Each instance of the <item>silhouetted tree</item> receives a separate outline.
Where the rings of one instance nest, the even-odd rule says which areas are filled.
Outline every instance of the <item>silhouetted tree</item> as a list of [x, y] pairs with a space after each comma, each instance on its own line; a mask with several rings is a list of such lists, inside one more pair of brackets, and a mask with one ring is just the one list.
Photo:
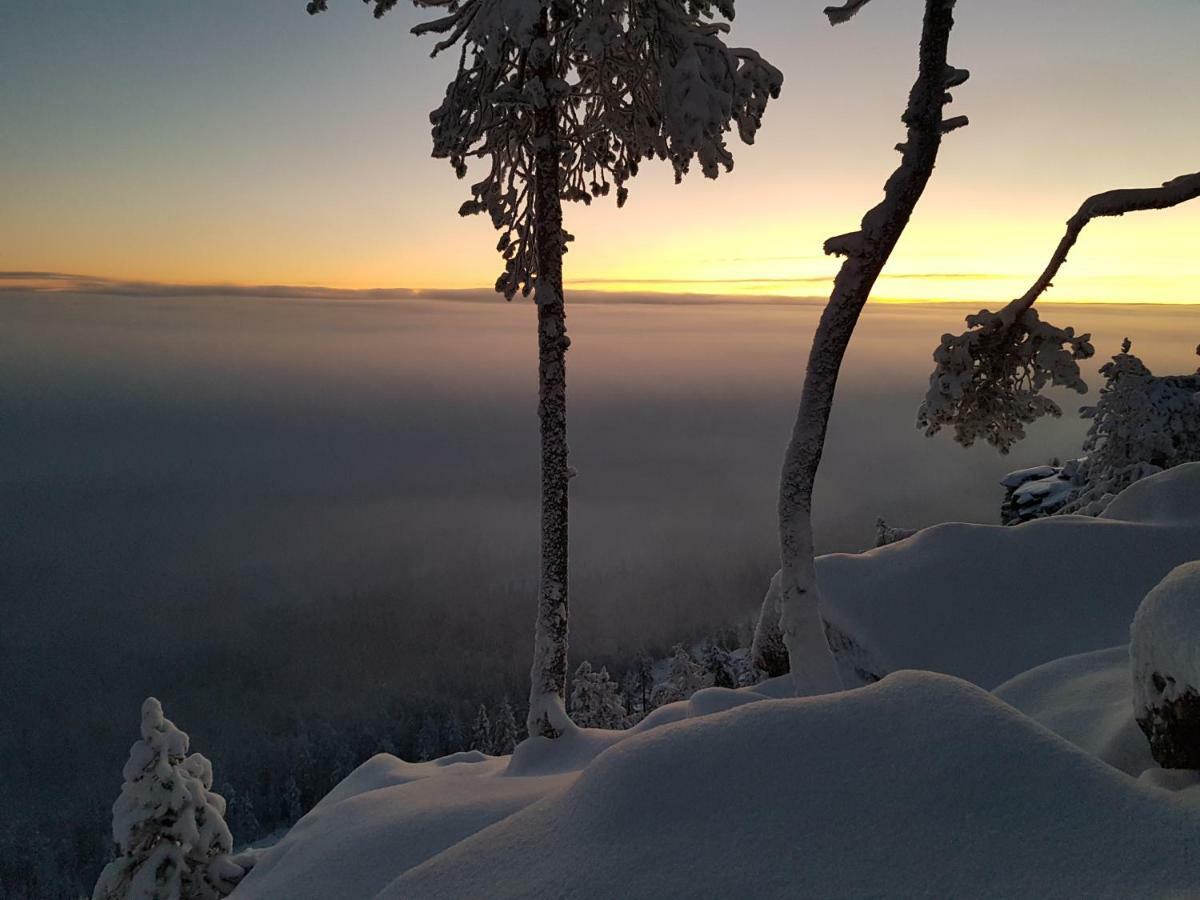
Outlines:
[[472, 726], [470, 738], [469, 749], [475, 750], [488, 754], [492, 753], [492, 729], [485, 705], [480, 704]]
[[504, 755], [512, 753], [519, 739], [516, 721], [513, 709], [507, 697], [502, 702], [495, 715], [492, 739], [492, 753], [496, 755]]
[[[541, 571], [527, 731], [553, 738], [571, 725], [566, 713], [568, 602], [568, 458], [566, 422], [566, 332], [562, 260], [571, 236], [563, 227], [562, 202], [606, 197], [614, 186], [619, 207], [629, 196], [626, 184], [646, 157], [670, 159], [678, 182], [697, 158], [705, 175], [714, 178], [734, 163], [725, 137], [735, 126], [744, 142], [752, 142], [769, 99], [778, 95], [783, 75], [752, 50], [728, 47], [723, 40], [734, 11], [734, 0], [506, 0], [415, 0], [417, 6], [441, 8], [445, 15], [415, 27], [413, 33], [442, 35], [433, 53], [459, 46], [459, 67], [442, 104], [432, 113], [434, 156], [448, 159], [460, 178], [468, 173], [468, 160], [482, 160], [487, 170], [459, 211], [464, 215], [487, 213], [501, 235], [497, 247], [506, 265], [495, 286], [506, 298], [533, 293], [537, 310], [541, 447]], [[369, 0], [379, 18], [399, 0]], [[324, 11], [328, 0], [310, 0], [309, 13]]]
[[[884, 185], [884, 201], [865, 214], [857, 231], [828, 239], [824, 253], [845, 258], [812, 341], [799, 408], [782, 467], [778, 510], [781, 560], [778, 621], [771, 613], [772, 593], [767, 593], [754, 642], [755, 663], [768, 673], [773, 667], [763, 658], [768, 648], [778, 645], [780, 628], [798, 693], [839, 690], [841, 682], [824, 634], [815, 569], [812, 518], [813, 489], [821, 459], [842, 361], [859, 318], [877, 280], [906, 227], [934, 169], [943, 135], [968, 123], [966, 117], [944, 118], [943, 107], [951, 100], [948, 90], [966, 82], [970, 74], [947, 63], [955, 0], [926, 0], [920, 44], [918, 75], [901, 119], [907, 127], [906, 141], [896, 146], [902, 161]], [[843, 23], [869, 4], [869, 0], [850, 0], [825, 11], [832, 25]]]

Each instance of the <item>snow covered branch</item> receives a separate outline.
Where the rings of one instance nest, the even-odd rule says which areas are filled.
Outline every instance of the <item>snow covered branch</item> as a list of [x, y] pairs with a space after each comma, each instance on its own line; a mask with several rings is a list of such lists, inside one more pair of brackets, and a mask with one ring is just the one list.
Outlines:
[[930, 378], [930, 388], [918, 413], [918, 427], [931, 437], [943, 427], [953, 427], [955, 440], [967, 447], [980, 437], [1004, 453], [1025, 436], [1024, 426], [1044, 416], [1060, 417], [1062, 408], [1041, 393], [1049, 385], [1064, 386], [1084, 394], [1087, 389], [1077, 362], [1095, 355], [1088, 334], [1076, 335], [1073, 328], [1057, 328], [1042, 321], [1033, 307], [1039, 298], [1049, 289], [1085, 227], [1096, 218], [1121, 216], [1131, 212], [1167, 209], [1200, 197], [1200, 173], [1183, 175], [1154, 188], [1112, 190], [1088, 198], [1071, 219], [1045, 270], [1026, 292], [995, 314], [985, 310], [967, 318], [968, 330], [960, 335], [945, 334], [934, 356], [936, 367]]
[[825, 8], [824, 13], [828, 18], [832, 25], [837, 25], [848, 21], [870, 2], [870, 0], [848, 0], [840, 6], [832, 6]]

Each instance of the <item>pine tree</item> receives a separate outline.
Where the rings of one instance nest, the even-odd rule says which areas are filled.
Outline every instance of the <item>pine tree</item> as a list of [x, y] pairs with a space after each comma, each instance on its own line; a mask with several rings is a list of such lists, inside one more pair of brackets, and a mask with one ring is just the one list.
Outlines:
[[1060, 512], [1099, 515], [1117, 494], [1141, 478], [1200, 458], [1200, 374], [1155, 376], [1139, 357], [1132, 353], [1132, 342], [1126, 337], [1119, 353], [1099, 370], [1106, 379], [1095, 405], [1081, 407], [1081, 416], [1092, 421], [1083, 445], [1083, 458], [1075, 464], [1075, 488]]
[[585, 661], [578, 667], [574, 677], [570, 705], [571, 718], [578, 726], [614, 730], [626, 727], [628, 715], [622, 702], [617, 684], [611, 679], [606, 669], [602, 667], [598, 672], [593, 670], [589, 662]]
[[493, 754], [493, 741], [492, 726], [485, 705], [481, 703], [479, 707], [471, 729], [469, 748], [486, 754]]
[[651, 696], [653, 689], [653, 660], [647, 651], [643, 649], [638, 652], [634, 662], [633, 670], [638, 688], [640, 709], [643, 717], [651, 711]]
[[622, 677], [620, 687], [623, 704], [627, 712], [627, 720], [632, 725], [641, 720], [645, 714], [645, 709], [642, 701], [639, 681], [635, 668], [629, 668]]
[[423, 719], [417, 738], [417, 756], [419, 761], [426, 761], [436, 759], [442, 755], [441, 729], [436, 718], [431, 714], [427, 714]]
[[[678, 182], [697, 159], [705, 176], [715, 178], [734, 164], [725, 136], [735, 128], [744, 142], [753, 142], [769, 100], [779, 94], [783, 75], [753, 50], [728, 47], [723, 39], [734, 13], [734, 0], [658, 0], [654, 3], [614, 3], [608, 0], [417, 0], [415, 5], [444, 7], [445, 15], [414, 28], [414, 33], [442, 35], [433, 52], [459, 47], [459, 66], [440, 107], [432, 113], [434, 156], [447, 158], [460, 178], [467, 176], [469, 160], [482, 162], [485, 173], [459, 211], [464, 215], [486, 213], [501, 234], [497, 247], [505, 262], [495, 288], [507, 298], [533, 293], [537, 312], [541, 446], [541, 565], [527, 729], [529, 733], [553, 738], [571, 726], [566, 714], [568, 603], [568, 485], [572, 472], [568, 462], [566, 403], [566, 332], [562, 258], [572, 237], [563, 226], [563, 201], [589, 203], [614, 191], [620, 207], [642, 160], [657, 157], [671, 161]], [[399, 0], [371, 0], [377, 18], [395, 6]], [[324, 11], [328, 0], [309, 0], [309, 13]]]
[[687, 699], [693, 694], [704, 687], [704, 676], [702, 668], [696, 662], [689, 651], [681, 644], [675, 644], [666, 678], [654, 687], [651, 702], [655, 708], [669, 703]]
[[511, 754], [517, 745], [518, 737], [516, 719], [512, 706], [506, 696], [496, 712], [492, 738], [492, 754], [499, 756]]
[[446, 753], [455, 753], [464, 749], [464, 739], [462, 723], [458, 713], [453, 711], [447, 717], [443, 730], [443, 746]]
[[263, 831], [255, 812], [251, 796], [246, 792], [237, 790], [231, 782], [224, 782], [221, 793], [226, 802], [226, 821], [231, 831], [243, 845], [250, 843], [262, 835]]
[[703, 671], [706, 684], [714, 687], [731, 688], [735, 687], [735, 680], [731, 661], [729, 653], [714, 640], [710, 639], [705, 644], [703, 648]]
[[104, 869], [94, 889], [93, 900], [214, 900], [230, 893], [245, 872], [228, 857], [234, 843], [223, 818], [226, 806], [224, 799], [212, 790], [212, 768], [208, 760], [199, 753], [188, 754], [189, 737], [164, 716], [160, 702], [151, 696], [143, 704], [141, 714], [141, 738], [132, 747], [123, 773], [124, 781], [119, 798], [113, 805], [113, 835], [121, 855]]
[[291, 825], [298, 821], [303, 815], [304, 811], [300, 787], [294, 774], [289, 773], [285, 782], [282, 800], [282, 815], [285, 823]]

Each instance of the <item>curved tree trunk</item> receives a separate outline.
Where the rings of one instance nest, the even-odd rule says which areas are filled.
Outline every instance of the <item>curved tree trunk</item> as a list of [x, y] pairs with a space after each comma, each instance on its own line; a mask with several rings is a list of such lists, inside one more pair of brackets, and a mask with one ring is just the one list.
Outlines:
[[[535, 294], [538, 326], [540, 446], [541, 450], [541, 563], [528, 722], [528, 734], [556, 738], [570, 725], [565, 709], [568, 627], [568, 483], [570, 475], [566, 428], [566, 352], [570, 342], [566, 334], [562, 268], [565, 239], [563, 228], [560, 189], [557, 109], [550, 103], [534, 112], [536, 149], [534, 181], [534, 210], [538, 268]], [[554, 76], [554, 57], [549, 53], [532, 68], [532, 77], [547, 81]], [[547, 29], [544, 11], [540, 39], [545, 40]]]
[[[948, 67], [946, 60], [955, 0], [927, 0], [921, 41], [919, 72], [902, 119], [908, 128], [907, 141], [897, 147], [904, 159], [885, 185], [885, 200], [865, 215], [859, 231], [829, 239], [824, 252], [845, 257], [813, 340], [798, 414], [783, 465], [778, 509], [781, 547], [780, 623], [798, 693], [827, 692], [841, 688], [836, 666], [824, 636], [815, 571], [811, 511], [814, 484], [820, 463], [841, 365], [859, 316], [932, 174], [943, 134], [967, 123], [964, 117], [944, 121], [943, 106], [950, 99], [945, 90], [965, 82], [968, 73]], [[863, 0], [849, 4], [852, 13], [867, 4]], [[826, 10], [836, 24], [839, 10]]]

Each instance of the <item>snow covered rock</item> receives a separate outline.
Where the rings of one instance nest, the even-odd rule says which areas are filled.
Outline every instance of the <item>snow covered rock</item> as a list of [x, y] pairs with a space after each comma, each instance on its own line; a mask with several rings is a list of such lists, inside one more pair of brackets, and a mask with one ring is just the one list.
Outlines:
[[1005, 525], [1011, 525], [1055, 514], [1065, 506], [1076, 486], [1074, 475], [1078, 470], [1079, 460], [1072, 460], [1065, 466], [1038, 466], [1009, 473], [1000, 483], [1007, 491], [1001, 506], [1001, 522]]
[[951, 523], [925, 529], [904, 541], [864, 553], [824, 555], [817, 562], [823, 614], [830, 633], [839, 636], [833, 647], [845, 685], [858, 685], [900, 669], [922, 669], [953, 674], [990, 689], [1044, 662], [1126, 643], [1131, 619], [1145, 594], [1176, 566], [1196, 558], [1200, 549], [1200, 463], [1189, 463], [1139, 481], [1124, 491], [1099, 518], [1056, 515], [1011, 527]]
[[1134, 706], [1138, 723], [1148, 738], [1153, 756], [1166, 769], [1200, 769], [1200, 560], [1177, 567], [1146, 596], [1133, 620], [1130, 651], [1133, 670]]

